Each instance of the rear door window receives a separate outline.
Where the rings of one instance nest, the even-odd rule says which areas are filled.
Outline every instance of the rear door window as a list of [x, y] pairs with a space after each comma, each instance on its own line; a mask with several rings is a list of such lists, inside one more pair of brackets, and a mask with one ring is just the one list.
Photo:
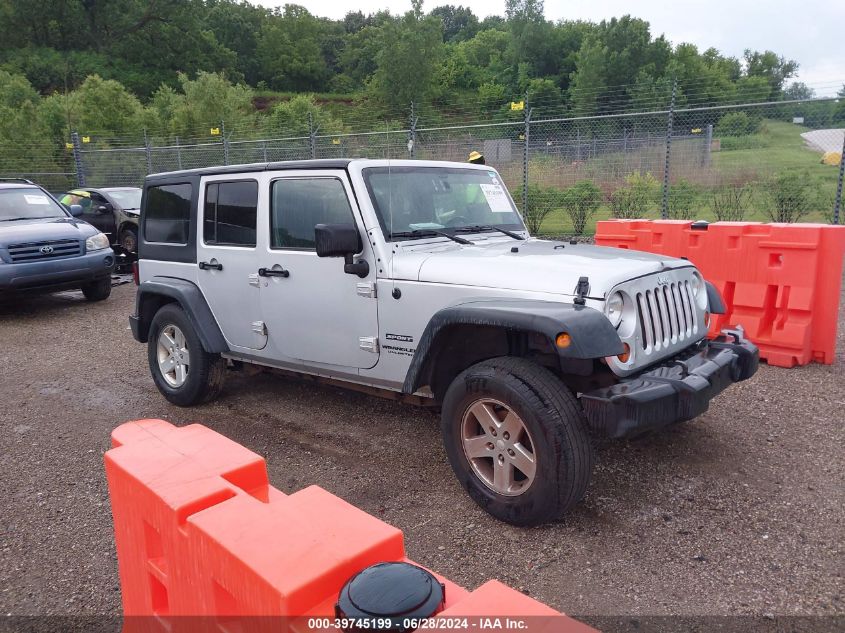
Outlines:
[[237, 181], [235, 182], [219, 182], [207, 184], [206, 190], [203, 220], [203, 239], [207, 245], [221, 245], [255, 247], [256, 243], [256, 232], [258, 193], [258, 183], [254, 181]]

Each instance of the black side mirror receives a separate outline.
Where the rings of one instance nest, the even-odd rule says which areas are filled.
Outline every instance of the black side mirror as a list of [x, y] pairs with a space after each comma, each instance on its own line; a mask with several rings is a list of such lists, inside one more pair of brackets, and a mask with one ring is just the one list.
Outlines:
[[353, 256], [364, 248], [358, 230], [354, 224], [319, 224], [315, 226], [315, 244], [318, 257], [344, 257], [344, 273], [353, 274], [363, 278], [369, 274], [369, 264], [365, 261], [354, 262]]
[[78, 204], [71, 204], [68, 208], [70, 212], [73, 217], [80, 217], [83, 213], [83, 207]]

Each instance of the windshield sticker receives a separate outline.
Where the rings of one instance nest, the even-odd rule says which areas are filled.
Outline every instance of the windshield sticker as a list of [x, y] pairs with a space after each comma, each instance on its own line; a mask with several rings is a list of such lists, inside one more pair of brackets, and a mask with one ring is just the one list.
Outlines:
[[47, 197], [42, 195], [29, 195], [25, 194], [24, 197], [27, 203], [31, 205], [49, 205], [49, 201]]
[[492, 212], [499, 213], [508, 213], [512, 212], [510, 201], [503, 187], [497, 184], [481, 184], [479, 185]]

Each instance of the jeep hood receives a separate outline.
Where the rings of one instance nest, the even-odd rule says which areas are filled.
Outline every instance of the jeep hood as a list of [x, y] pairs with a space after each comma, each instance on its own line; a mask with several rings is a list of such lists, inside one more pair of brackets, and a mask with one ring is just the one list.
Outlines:
[[415, 281], [573, 295], [579, 278], [585, 276], [589, 278], [591, 297], [600, 299], [614, 286], [626, 280], [671, 269], [692, 266], [688, 261], [671, 257], [631, 250], [537, 239], [533, 238], [524, 241], [466, 236], [476, 244], [466, 245], [439, 242], [426, 244], [404, 243], [395, 255], [393, 276], [398, 279], [407, 279]]
[[70, 239], [77, 240], [83, 240], [97, 233], [96, 229], [86, 222], [68, 217], [66, 218], [36, 219], [5, 221], [0, 222], [0, 246], [7, 246], [12, 244]]

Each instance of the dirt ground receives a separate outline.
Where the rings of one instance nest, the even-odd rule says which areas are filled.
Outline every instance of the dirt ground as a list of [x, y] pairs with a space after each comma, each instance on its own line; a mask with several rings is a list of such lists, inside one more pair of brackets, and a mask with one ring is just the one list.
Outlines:
[[134, 285], [123, 285], [104, 303], [88, 304], [76, 293], [20, 300], [0, 306], [0, 615], [119, 615], [120, 599], [109, 502], [102, 462], [112, 428], [126, 420], [157, 416], [179, 424], [200, 421], [267, 457], [272, 483], [287, 492], [315, 483], [404, 531], [410, 557], [471, 589], [494, 577], [565, 612], [588, 618], [605, 615], [843, 615], [843, 544], [845, 536], [843, 317], [840, 311], [838, 362], [787, 370], [763, 365], [754, 378], [725, 392], [700, 419], [636, 441], [599, 442], [597, 467], [586, 499], [565, 521], [525, 530], [498, 522], [479, 509], [459, 487], [446, 461], [434, 413], [336, 388], [312, 385], [273, 375], [231, 375], [220, 401], [188, 410], [169, 405], [157, 392], [148, 373], [145, 348], [132, 339], [126, 319], [133, 307]]

